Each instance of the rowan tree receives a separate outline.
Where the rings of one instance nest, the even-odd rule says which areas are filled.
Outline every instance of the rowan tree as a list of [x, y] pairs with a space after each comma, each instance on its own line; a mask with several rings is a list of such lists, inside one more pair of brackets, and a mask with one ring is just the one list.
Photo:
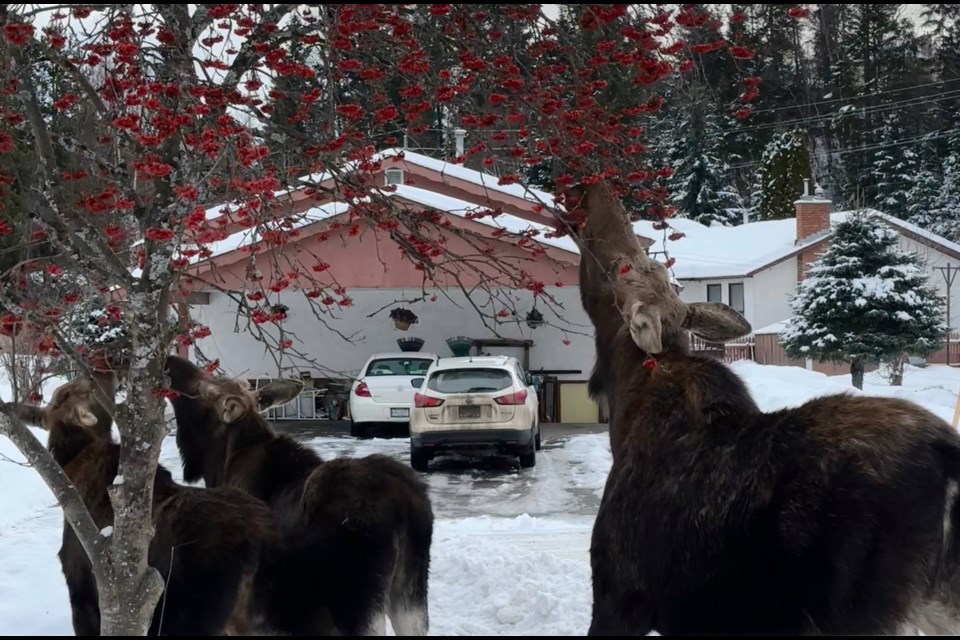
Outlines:
[[[598, 37], [567, 38], [541, 5], [266, 5], [262, 4], [118, 5], [0, 5], [0, 155], [29, 149], [37, 170], [17, 173], [4, 160], [0, 186], [32, 198], [31, 212], [0, 217], [4, 256], [17, 249], [17, 259], [3, 263], [0, 332], [29, 339], [36, 353], [63, 356], [82, 374], [112, 367], [126, 383], [126, 401], [115, 413], [122, 449], [120, 471], [125, 481], [109, 490], [116, 517], [111, 537], [102, 536], [56, 464], [27, 428], [0, 404], [0, 432], [10, 437], [51, 486], [93, 564], [99, 588], [103, 635], [143, 635], [162, 589], [162, 579], [147, 565], [153, 480], [165, 427], [163, 359], [176, 344], [188, 344], [210, 332], [172, 313], [197, 286], [222, 287], [237, 297], [246, 328], [281, 353], [297, 353], [298, 346], [280, 330], [283, 316], [270, 295], [293, 290], [310, 302], [319, 322], [351, 299], [325, 267], [322, 255], [289, 257], [288, 248], [309, 221], [292, 201], [306, 196], [314, 207], [339, 201], [349, 208], [320, 234], [335, 238], [373, 229], [423, 271], [425, 286], [457, 287], [467, 273], [481, 274], [485, 290], [522, 289], [545, 298], [545, 285], [525, 271], [525, 260], [497, 256], [494, 244], [463, 235], [469, 249], [455, 251], [445, 239], [453, 230], [435, 210], [404, 206], [371, 177], [389, 161], [377, 156], [378, 145], [391, 145], [440, 125], [468, 129], [470, 144], [463, 157], [447, 158], [481, 167], [531, 167], [550, 162], [549, 185], [558, 193], [578, 181], [607, 180], [657, 218], [671, 215], [666, 189], [648, 187], [671, 170], [646, 161], [643, 123], [666, 103], [655, 88], [678, 69], [690, 71], [695, 55], [729, 55], [735, 62], [753, 57], [744, 45], [730, 47], [716, 34], [708, 51], [670, 35], [678, 23], [687, 35], [703, 27], [719, 35], [717, 20], [695, 5], [640, 15], [634, 5], [583, 5], [563, 13], [576, 16], [576, 29]], [[192, 269], [237, 229], [253, 229], [247, 280], [238, 291], [216, 280], [198, 283]], [[544, 252], [528, 232], [499, 234], [535, 258]], [[90, 331], [76, 331], [78, 308], [82, 325], [92, 317], [107, 324], [111, 340], [90, 339]], [[639, 102], [617, 100], [622, 86], [642, 86], [650, 97]], [[503, 303], [477, 309], [492, 324], [509, 312]], [[291, 175], [320, 175], [320, 187], [292, 186]], [[500, 185], [520, 183], [520, 171], [501, 171]], [[279, 136], [286, 146], [281, 154], [271, 145]], [[497, 216], [497, 210], [480, 210], [473, 217]], [[555, 202], [542, 202], [545, 214], [555, 210]], [[285, 125], [297, 135], [282, 136]]]

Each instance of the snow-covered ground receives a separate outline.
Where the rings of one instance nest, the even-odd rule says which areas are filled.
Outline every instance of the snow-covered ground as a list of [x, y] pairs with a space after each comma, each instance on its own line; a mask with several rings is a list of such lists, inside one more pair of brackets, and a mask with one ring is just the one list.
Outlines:
[[[588, 548], [591, 528], [611, 460], [606, 433], [593, 433], [546, 441], [535, 469], [521, 472], [506, 464], [486, 463], [477, 468], [453, 462], [439, 464], [428, 477], [437, 520], [432, 555], [430, 591], [431, 635], [583, 635], [588, 628], [591, 598]], [[0, 635], [72, 635], [67, 595], [57, 556], [63, 519], [51, 494], [6, 438], [0, 438]], [[749, 361], [733, 364], [765, 411], [799, 404], [814, 396], [850, 391], [849, 377], [829, 377], [797, 368], [761, 366]], [[935, 365], [924, 369], [909, 368], [902, 388], [890, 388], [876, 374], [868, 376], [866, 394], [900, 396], [917, 402], [950, 421], [960, 388], [960, 370]], [[382, 452], [407, 461], [408, 444], [405, 439], [360, 441], [345, 437], [321, 437], [307, 441], [326, 457]], [[161, 461], [179, 477], [179, 461], [173, 438], [165, 440]], [[0, 378], [0, 399], [10, 397]], [[44, 431], [33, 431], [44, 441]]]

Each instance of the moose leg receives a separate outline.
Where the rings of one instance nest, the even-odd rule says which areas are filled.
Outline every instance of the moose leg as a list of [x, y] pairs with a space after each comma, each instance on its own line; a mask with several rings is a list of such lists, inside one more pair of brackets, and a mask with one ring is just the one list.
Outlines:
[[647, 598], [637, 591], [630, 594], [600, 593], [595, 587], [592, 620], [587, 635], [614, 636], [646, 636], [652, 629], [652, 612]]

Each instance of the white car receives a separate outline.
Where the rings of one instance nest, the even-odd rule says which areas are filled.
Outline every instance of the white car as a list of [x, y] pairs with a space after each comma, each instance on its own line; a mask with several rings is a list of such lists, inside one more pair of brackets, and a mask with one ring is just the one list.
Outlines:
[[422, 388], [416, 395], [410, 423], [411, 466], [418, 471], [427, 471], [430, 459], [445, 452], [477, 453], [488, 452], [518, 456], [520, 465], [526, 469], [536, 464], [536, 451], [540, 449], [539, 410], [538, 398], [533, 378], [513, 356], [468, 357], [441, 358], [431, 365]]
[[351, 435], [355, 437], [367, 437], [374, 428], [389, 424], [408, 424], [415, 393], [419, 390], [429, 366], [438, 359], [435, 354], [416, 352], [399, 352], [395, 353], [381, 353], [371, 356], [352, 385], [349, 398], [349, 406], [351, 418]]

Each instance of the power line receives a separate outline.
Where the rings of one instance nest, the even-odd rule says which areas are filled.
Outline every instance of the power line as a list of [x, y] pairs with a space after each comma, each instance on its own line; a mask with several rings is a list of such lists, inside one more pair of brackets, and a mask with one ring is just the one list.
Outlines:
[[896, 93], [939, 85], [944, 85], [956, 82], [960, 82], [960, 78], [957, 78], [949, 80], [939, 81], [928, 83], [908, 86], [897, 89], [885, 90], [872, 93], [863, 94], [848, 98], [832, 98], [809, 103], [763, 109], [755, 111], [753, 113], [766, 113], [775, 112], [792, 109], [797, 109], [808, 108], [819, 105], [841, 102], [847, 102]]
[[[827, 153], [832, 156], [839, 155], [844, 155], [850, 153], [859, 153], [887, 148], [891, 148], [907, 144], [938, 139], [953, 133], [960, 132], [960, 128], [954, 128], [938, 132], [934, 132], [911, 138], [893, 141], [888, 143], [882, 143], [852, 148], [832, 150]], [[751, 162], [729, 165], [729, 169], [747, 168], [760, 164], [760, 161], [752, 161]]]

